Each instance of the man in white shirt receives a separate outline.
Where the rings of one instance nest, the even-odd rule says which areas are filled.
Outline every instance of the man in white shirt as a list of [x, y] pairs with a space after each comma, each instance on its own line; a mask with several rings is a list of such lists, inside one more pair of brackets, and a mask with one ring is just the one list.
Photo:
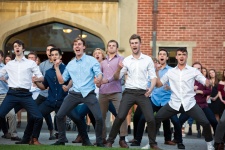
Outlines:
[[[159, 128], [160, 122], [169, 118], [174, 115], [178, 113], [185, 113], [191, 117], [198, 122], [199, 122], [199, 124], [203, 126], [205, 140], [207, 143], [207, 149], [209, 150], [213, 150], [212, 140], [213, 140], [211, 131], [210, 124], [204, 113], [200, 107], [196, 104], [196, 101], [194, 97], [195, 96], [194, 85], [195, 80], [196, 80], [202, 84], [208, 86], [210, 85], [208, 80], [202, 75], [200, 71], [195, 68], [192, 67], [187, 65], [188, 52], [187, 52], [186, 48], [178, 48], [176, 54], [176, 58], [178, 62], [177, 66], [176, 67], [169, 70], [168, 71], [162, 78], [157, 78], [157, 82], [156, 86], [159, 87], [163, 86], [165, 84], [169, 81], [172, 94], [171, 95], [170, 101], [163, 107], [159, 110], [155, 117], [156, 121], [156, 127]], [[157, 77], [159, 69], [157, 67], [156, 71]]]
[[[155, 125], [155, 121], [153, 112], [151, 104], [148, 98], [154, 87], [156, 83], [156, 76], [155, 71], [154, 64], [152, 60], [149, 56], [142, 54], [140, 49], [141, 47], [141, 38], [138, 34], [133, 34], [129, 40], [132, 51], [132, 55], [129, 56], [124, 59], [123, 64], [120, 61], [120, 66], [114, 75], [114, 79], [117, 80], [121, 78], [127, 72], [127, 78], [125, 84], [125, 88], [119, 108], [117, 117], [114, 122], [107, 141], [106, 147], [111, 147], [119, 131], [120, 127], [122, 123], [125, 119], [127, 115], [130, 108], [135, 104], [140, 106], [145, 117], [147, 123], [149, 142], [151, 149], [159, 149], [155, 140], [156, 137], [154, 136], [156, 131]], [[149, 76], [151, 80], [151, 87], [149, 88], [147, 87], [148, 81]]]
[[32, 135], [30, 142], [30, 144], [38, 145], [40, 144], [38, 140], [38, 138], [40, 134], [40, 128], [42, 127], [43, 119], [42, 115], [39, 110], [37, 106], [32, 98], [32, 93], [29, 91], [32, 84], [32, 79], [33, 73], [37, 78], [41, 78], [43, 77], [37, 65], [34, 61], [26, 59], [23, 54], [24, 50], [24, 44], [21, 40], [16, 40], [13, 44], [14, 52], [16, 56], [15, 59], [7, 63], [0, 71], [0, 77], [5, 76], [3, 75], [8, 74], [8, 83], [9, 89], [5, 98], [3, 101], [2, 105], [0, 107], [0, 119], [5, 118], [5, 116], [10, 110], [16, 106], [20, 105], [27, 110], [28, 113], [32, 119], [31, 119], [34, 123]]

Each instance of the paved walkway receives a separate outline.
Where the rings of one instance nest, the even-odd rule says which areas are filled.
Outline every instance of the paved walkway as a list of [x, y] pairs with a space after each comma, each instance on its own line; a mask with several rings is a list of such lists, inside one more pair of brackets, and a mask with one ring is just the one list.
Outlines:
[[[187, 136], [183, 138], [183, 142], [186, 147], [186, 150], [206, 150], [206, 144], [204, 140], [204, 138], [196, 138], [196, 128], [197, 127], [193, 126], [193, 135], [191, 136]], [[55, 140], [52, 141], [48, 140], [49, 136], [49, 132], [48, 131], [45, 123], [44, 122], [42, 131], [40, 135], [39, 141], [43, 144], [49, 145], [55, 142]], [[157, 137], [158, 146], [163, 149], [166, 150], [176, 150], [177, 148], [177, 146], [169, 146], [164, 144], [164, 142], [163, 133], [161, 132]], [[65, 145], [70, 145], [79, 146], [82, 144], [74, 144], [73, 145], [72, 140], [74, 140], [77, 134], [77, 131], [67, 131], [67, 137], [69, 141], [70, 142]], [[134, 148], [138, 149], [144, 146], [148, 143], [148, 138], [146, 133], [145, 133], [140, 147], [131, 147], [130, 145], [130, 148]], [[0, 137], [0, 144], [13, 144], [16, 142], [6, 139], [4, 139]], [[23, 132], [26, 124], [27, 123], [23, 122], [21, 128], [18, 129], [18, 136], [21, 137], [23, 136]], [[96, 141], [93, 138], [95, 137], [94, 132], [92, 127], [90, 133], [89, 131], [89, 136], [91, 140], [92, 143]], [[115, 142], [113, 145], [114, 148], [119, 147], [118, 140], [120, 139], [117, 137]], [[127, 136], [128, 141], [129, 140], [133, 139], [133, 136], [131, 134]], [[0, 134], [1, 136], [2, 134], [2, 133]]]

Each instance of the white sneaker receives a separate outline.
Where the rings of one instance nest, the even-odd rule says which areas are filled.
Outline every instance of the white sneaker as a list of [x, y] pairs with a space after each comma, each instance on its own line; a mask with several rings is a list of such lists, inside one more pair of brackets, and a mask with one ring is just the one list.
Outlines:
[[129, 142], [129, 141], [127, 137], [125, 137], [125, 140], [128, 144]]
[[214, 150], [214, 147], [212, 141], [210, 142], [206, 142], [207, 144], [207, 150]]
[[150, 145], [148, 144], [143, 147], [140, 149], [150, 149]]

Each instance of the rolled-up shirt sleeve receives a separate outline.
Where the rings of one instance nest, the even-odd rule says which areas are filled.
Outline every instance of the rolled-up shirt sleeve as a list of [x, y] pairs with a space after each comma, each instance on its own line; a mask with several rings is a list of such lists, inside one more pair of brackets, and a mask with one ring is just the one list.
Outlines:
[[200, 71], [196, 69], [195, 74], [195, 80], [196, 80], [202, 84], [205, 85], [206, 81], [206, 79]]
[[67, 67], [66, 67], [62, 75], [63, 81], [65, 82], [69, 80], [70, 79], [70, 75]]
[[32, 67], [33, 65], [32, 69], [33, 68], [32, 70], [34, 75], [39, 78], [42, 77], [43, 77], [43, 76], [38, 65], [34, 62], [33, 61]]
[[154, 63], [153, 62], [151, 58], [148, 66], [148, 74], [150, 78], [150, 80], [154, 78], [157, 78], [155, 71]]
[[169, 71], [163, 75], [160, 79], [160, 80], [163, 85], [167, 83], [168, 83], [169, 79], [168, 77]]

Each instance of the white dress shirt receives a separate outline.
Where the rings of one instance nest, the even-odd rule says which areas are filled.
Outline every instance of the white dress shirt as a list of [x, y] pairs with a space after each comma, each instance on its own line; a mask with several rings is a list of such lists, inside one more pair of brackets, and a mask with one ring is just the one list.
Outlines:
[[184, 109], [186, 111], [187, 111], [191, 109], [196, 103], [196, 101], [194, 97], [196, 93], [194, 91], [194, 84], [195, 80], [199, 81], [201, 84], [205, 85], [206, 78], [204, 77], [200, 71], [195, 68], [186, 65], [184, 69], [181, 70], [177, 67], [170, 69], [160, 80], [162, 83], [163, 84], [167, 83], [169, 80], [171, 90], [172, 92], [169, 103], [170, 107], [171, 107], [176, 110], [179, 111], [179, 110], [182, 104]]
[[32, 78], [33, 74], [37, 77], [39, 78], [43, 76], [42, 75], [39, 68], [36, 63], [32, 60], [29, 60], [24, 57], [20, 60], [22, 61], [19, 61], [15, 59], [7, 63], [0, 71], [0, 77], [5, 76], [3, 75], [8, 74], [9, 79], [8, 80], [8, 86], [14, 88], [19, 88], [30, 89], [32, 84]]
[[124, 67], [121, 69], [120, 74], [120, 79], [126, 73], [127, 73], [127, 77], [125, 83], [125, 88], [132, 89], [141, 89], [146, 90], [149, 79], [150, 76], [150, 79], [157, 78], [156, 75], [155, 71], [154, 64], [151, 57], [148, 56], [141, 53], [140, 57], [137, 59], [135, 58], [131, 55], [125, 58], [123, 62]]

